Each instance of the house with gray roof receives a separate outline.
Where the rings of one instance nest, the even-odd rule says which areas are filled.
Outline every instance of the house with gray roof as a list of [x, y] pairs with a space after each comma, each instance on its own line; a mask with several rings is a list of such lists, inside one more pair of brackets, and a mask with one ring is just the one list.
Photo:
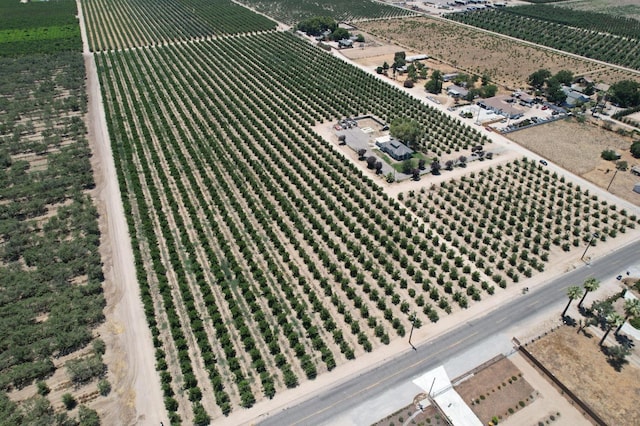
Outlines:
[[450, 86], [446, 89], [449, 96], [456, 98], [464, 98], [468, 95], [469, 91], [465, 88], [454, 84]]
[[564, 86], [562, 88], [563, 92], [567, 95], [567, 97], [564, 103], [566, 106], [573, 107], [580, 105], [589, 101], [590, 99], [589, 97], [568, 87]]
[[414, 152], [415, 151], [408, 147], [398, 140], [392, 138], [387, 141], [382, 141], [380, 140], [376, 141], [376, 146], [380, 147], [380, 150], [388, 154], [397, 161], [403, 161], [411, 158]]

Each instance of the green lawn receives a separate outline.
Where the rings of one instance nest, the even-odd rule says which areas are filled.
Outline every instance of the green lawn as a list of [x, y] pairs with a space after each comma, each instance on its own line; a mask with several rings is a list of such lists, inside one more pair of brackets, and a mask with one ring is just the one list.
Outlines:
[[[394, 160], [386, 154], [379, 150], [376, 150], [376, 155], [388, 164], [392, 166], [397, 172], [402, 173], [403, 167], [403, 162]], [[417, 168], [420, 159], [425, 159], [425, 165], [428, 166], [433, 160], [421, 152], [415, 152], [411, 158], [412, 168]]]

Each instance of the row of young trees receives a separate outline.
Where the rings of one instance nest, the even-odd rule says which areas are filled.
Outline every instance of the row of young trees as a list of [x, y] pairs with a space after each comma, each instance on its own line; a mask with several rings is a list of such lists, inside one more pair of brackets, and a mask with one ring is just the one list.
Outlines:
[[617, 34], [589, 28], [579, 28], [563, 23], [557, 23], [547, 18], [540, 18], [515, 14], [509, 11], [514, 8], [497, 9], [447, 14], [447, 18], [456, 21], [550, 47], [594, 59], [635, 69], [640, 69], [640, 45], [637, 31], [634, 36], [621, 36]]
[[214, 36], [270, 30], [276, 29], [276, 23], [269, 19], [229, 0], [216, 0], [212, 1], [196, 0], [168, 1], [158, 8], [157, 3], [147, 0], [123, 0], [109, 1], [100, 0], [96, 1], [81, 1], [86, 22], [90, 47], [92, 51], [109, 50], [162, 44]]

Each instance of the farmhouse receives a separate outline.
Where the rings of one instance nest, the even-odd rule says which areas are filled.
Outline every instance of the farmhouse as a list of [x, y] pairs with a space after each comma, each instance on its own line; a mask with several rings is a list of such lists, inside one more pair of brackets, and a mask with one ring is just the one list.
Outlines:
[[456, 98], [463, 98], [467, 96], [469, 92], [466, 88], [459, 86], [454, 84], [454, 85], [449, 86], [446, 90], [448, 95], [453, 97]]
[[513, 119], [517, 119], [523, 116], [525, 110], [513, 104], [513, 102], [507, 102], [507, 100], [512, 100], [512, 98], [508, 96], [496, 96], [491, 98], [487, 98], [479, 101], [478, 104], [481, 108], [489, 110], [502, 115], [508, 118]]
[[411, 158], [414, 152], [413, 150], [408, 147], [398, 140], [390, 137], [384, 137], [376, 139], [376, 144], [380, 149], [382, 151], [388, 154], [397, 161], [401, 161], [406, 160]]
[[563, 85], [562, 90], [567, 96], [566, 100], [565, 100], [564, 104], [570, 107], [574, 107], [578, 105], [582, 104], [590, 100], [589, 97], [568, 87], [564, 86]]

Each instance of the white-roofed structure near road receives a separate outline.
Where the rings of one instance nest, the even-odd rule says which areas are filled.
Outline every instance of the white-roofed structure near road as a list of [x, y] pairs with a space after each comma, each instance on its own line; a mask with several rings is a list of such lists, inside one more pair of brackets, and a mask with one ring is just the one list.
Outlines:
[[482, 423], [460, 396], [454, 389], [448, 376], [443, 366], [440, 366], [413, 380], [414, 384], [423, 389], [428, 396], [425, 400], [420, 403], [424, 406], [433, 405], [441, 415], [446, 416], [446, 420], [450, 424], [457, 426], [482, 426]]

